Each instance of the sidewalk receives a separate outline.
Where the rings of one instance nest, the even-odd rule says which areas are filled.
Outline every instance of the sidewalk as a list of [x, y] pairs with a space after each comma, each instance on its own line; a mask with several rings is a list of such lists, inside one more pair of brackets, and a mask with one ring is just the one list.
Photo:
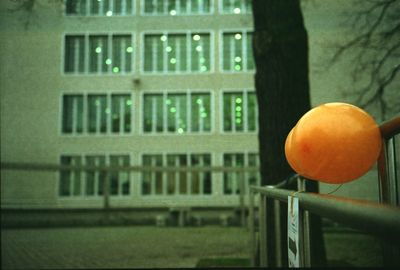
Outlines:
[[129, 227], [100, 227], [78, 228], [36, 229], [2, 230], [1, 236], [2, 269], [19, 269], [106, 268], [147, 268], [194, 267], [200, 258], [213, 257], [248, 257], [248, 232], [244, 229], [236, 227], [189, 227], [181, 228], [171, 227], [161, 228], [150, 226], [133, 226]]
[[[135, 226], [117, 227], [110, 227], [60, 228], [1, 230], [1, 269], [31, 269], [120, 268], [164, 268], [195, 267], [199, 259], [220, 257], [239, 258], [248, 258], [249, 232], [245, 229], [237, 227], [206, 226], [202, 227], [187, 227], [181, 228], [173, 227]], [[374, 238], [363, 234], [333, 231], [325, 233], [325, 237], [328, 260], [330, 266], [376, 267], [381, 265], [380, 243]]]

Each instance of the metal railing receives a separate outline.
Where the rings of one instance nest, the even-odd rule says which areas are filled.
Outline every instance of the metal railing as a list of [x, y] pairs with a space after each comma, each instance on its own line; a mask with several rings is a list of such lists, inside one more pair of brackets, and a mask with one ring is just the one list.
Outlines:
[[[313, 256], [310, 247], [310, 214], [314, 214], [371, 234], [382, 239], [383, 266], [400, 266], [400, 233], [399, 180], [398, 160], [396, 160], [396, 135], [400, 133], [400, 116], [389, 121], [384, 123], [380, 127], [383, 142], [383, 146], [378, 161], [379, 195], [380, 203], [364, 200], [354, 199], [306, 192], [296, 193], [299, 203], [299, 246], [300, 266], [307, 267], [312, 266]], [[293, 195], [294, 191], [275, 186], [267, 186], [261, 187], [251, 186], [249, 200], [250, 255], [253, 266], [274, 267], [286, 266], [283, 260], [283, 253], [288, 251], [282, 249], [282, 241], [287, 241], [287, 232], [281, 231], [282, 203], [288, 203], [288, 196]], [[255, 196], [259, 194], [258, 211], [258, 229], [255, 222], [256, 213]], [[305, 179], [298, 177], [298, 190], [305, 190]], [[273, 223], [268, 223], [266, 219], [274, 219]], [[274, 224], [271, 229], [268, 225]], [[282, 210], [287, 211], [287, 207]]]
[[[228, 197], [235, 202], [226, 205], [226, 207], [237, 209], [239, 216], [239, 221], [242, 226], [246, 226], [247, 197], [249, 192], [249, 178], [250, 174], [259, 173], [259, 166], [253, 166], [232, 167], [218, 166], [205, 166], [201, 167], [187, 166], [114, 166], [74, 165], [33, 163], [21, 162], [1, 162], [1, 171], [32, 172], [81, 172], [97, 172], [103, 175], [102, 190], [102, 194], [95, 198], [102, 199], [102, 206], [105, 210], [116, 207], [112, 203], [113, 196], [110, 192], [110, 175], [114, 173], [122, 173], [120, 172], [141, 174], [150, 172], [161, 175], [162, 180], [167, 180], [169, 174], [177, 175], [183, 173], [187, 176], [187, 181], [191, 180], [190, 176], [208, 173], [213, 175], [220, 174], [235, 174], [234, 180], [237, 182], [238, 193], [230, 194], [218, 193], [218, 195], [213, 194], [212, 200], [214, 201], [217, 197], [221, 198], [221, 201], [225, 201]], [[170, 194], [164, 193], [155, 195], [150, 198], [145, 194], [137, 194], [136, 199], [137, 197], [146, 198], [146, 200], [159, 201], [159, 205], [153, 204], [156, 207], [165, 206], [166, 197], [171, 198], [183, 197], [182, 195], [206, 195], [202, 193], [192, 194], [189, 190], [187, 194], [181, 194], [176, 190]], [[214, 205], [205, 196], [203, 199], [208, 201], [207, 206], [220, 206], [217, 201]], [[132, 183], [136, 181], [142, 181], [141, 176], [134, 179], [130, 178]], [[185, 206], [174, 203], [174, 207]], [[132, 199], [132, 196], [125, 196], [127, 200]], [[161, 201], [157, 195], [164, 196]], [[58, 177], [52, 177], [51, 181], [56, 180]], [[164, 186], [168, 181], [161, 181]], [[2, 208], [7, 208], [7, 206], [2, 204]], [[140, 207], [140, 205], [131, 205], [134, 207]], [[200, 205], [195, 205], [191, 207], [202, 206]], [[180, 187], [174, 185], [175, 189]], [[223, 176], [219, 179], [223, 181]], [[75, 199], [72, 195], [71, 200]], [[35, 177], [31, 176], [32, 180]], [[212, 177], [213, 182], [215, 177]], [[210, 183], [211, 187], [214, 184]]]

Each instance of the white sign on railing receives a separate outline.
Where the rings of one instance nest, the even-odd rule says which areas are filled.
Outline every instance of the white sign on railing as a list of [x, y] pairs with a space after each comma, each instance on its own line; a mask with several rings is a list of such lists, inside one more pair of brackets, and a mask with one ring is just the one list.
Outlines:
[[299, 202], [297, 197], [292, 196], [288, 196], [288, 257], [289, 267], [300, 267], [299, 250]]

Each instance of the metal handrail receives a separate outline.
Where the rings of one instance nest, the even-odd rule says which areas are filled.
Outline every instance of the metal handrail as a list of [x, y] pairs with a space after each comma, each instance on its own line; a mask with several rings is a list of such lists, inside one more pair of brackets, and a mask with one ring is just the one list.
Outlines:
[[[301, 192], [294, 195], [299, 198], [299, 203], [303, 209], [327, 218], [332, 219], [355, 229], [367, 231], [382, 237], [390, 236], [390, 238], [396, 237], [400, 237], [400, 208], [394, 206], [381, 204], [376, 202], [365, 200], [348, 198], [325, 194], [309, 193], [305, 192]], [[261, 187], [251, 186], [250, 189], [254, 192], [266, 195], [271, 198], [287, 203], [288, 197], [293, 194], [293, 191], [271, 187]]]
[[63, 165], [48, 163], [39, 163], [17, 162], [1, 162], [0, 165], [1, 170], [14, 170], [37, 171], [68, 171], [72, 170], [79, 171], [91, 171], [96, 170], [114, 172], [128, 171], [135, 172], [259, 172], [259, 166], [247, 166], [235, 167], [213, 166], [196, 167], [194, 166], [181, 166], [177, 167], [171, 166], [104, 166], [82, 165]]
[[[364, 200], [354, 199], [324, 194], [302, 192], [295, 195], [299, 198], [301, 232], [299, 233], [304, 243], [300, 246], [301, 252], [301, 266], [311, 266], [309, 215], [311, 213], [328, 218], [356, 229], [366, 231], [383, 239], [383, 253], [384, 265], [394, 265], [399, 263], [400, 251], [400, 217], [398, 175], [396, 157], [396, 148], [395, 135], [400, 134], [400, 117], [396, 117], [379, 126], [382, 139], [382, 149], [378, 159], [379, 193], [380, 203]], [[273, 212], [267, 212], [267, 202], [273, 202], [275, 206], [279, 205], [278, 201], [287, 203], [288, 197], [295, 191], [281, 189], [282, 185], [261, 187], [251, 186], [250, 191], [249, 202], [251, 255], [252, 265], [256, 265], [257, 255], [259, 255], [259, 266], [266, 266], [282, 266], [280, 241], [285, 241], [280, 230], [280, 208], [276, 207]], [[256, 193], [260, 193], [259, 210], [259, 241], [256, 236], [254, 220], [255, 214], [254, 199]], [[274, 229], [276, 234], [274, 239], [267, 239], [267, 232], [266, 217], [275, 219]], [[269, 265], [267, 253], [272, 251], [267, 249], [267, 242], [275, 241], [275, 250], [272, 250], [274, 256], [270, 257], [275, 261]], [[304, 179], [299, 179], [299, 185], [304, 185]], [[272, 237], [270, 232], [268, 237]]]

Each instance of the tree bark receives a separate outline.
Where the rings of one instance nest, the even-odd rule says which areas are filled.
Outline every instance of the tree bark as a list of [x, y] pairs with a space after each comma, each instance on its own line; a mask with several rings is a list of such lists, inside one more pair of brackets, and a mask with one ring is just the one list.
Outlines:
[[[299, 0], [253, 0], [253, 17], [254, 21], [253, 50], [256, 68], [255, 83], [259, 109], [259, 149], [262, 185], [273, 185], [283, 180], [294, 173], [286, 160], [284, 152], [284, 146], [287, 135], [302, 115], [310, 109], [308, 54], [308, 39], [300, 6]], [[311, 220], [311, 236], [312, 262], [313, 266], [325, 264], [325, 251], [321, 228], [321, 219], [312, 215]], [[277, 266], [274, 238], [273, 216], [267, 216], [268, 236], [268, 258], [269, 266]], [[283, 266], [287, 266], [287, 217], [285, 211], [281, 211], [282, 253]], [[307, 184], [307, 191], [318, 192], [318, 183], [310, 180]], [[267, 208], [268, 215], [273, 214], [273, 203], [268, 203]], [[285, 209], [285, 203], [281, 208]]]

